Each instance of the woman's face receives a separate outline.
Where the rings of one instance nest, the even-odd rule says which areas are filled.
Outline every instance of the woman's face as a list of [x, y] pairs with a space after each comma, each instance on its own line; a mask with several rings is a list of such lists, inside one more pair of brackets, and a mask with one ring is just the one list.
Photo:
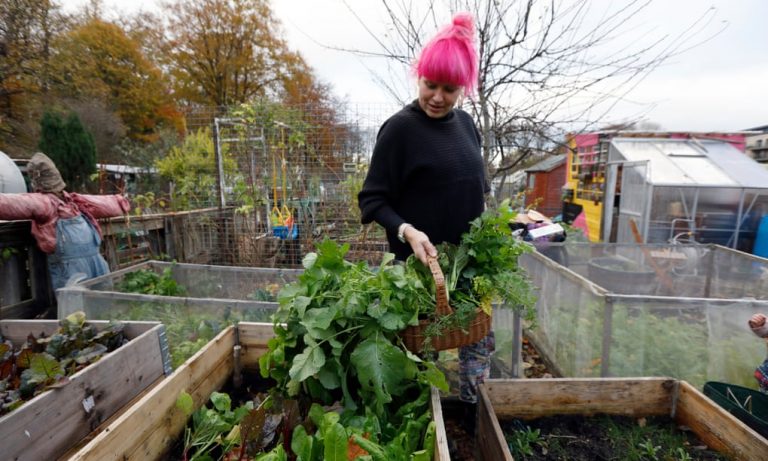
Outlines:
[[419, 81], [419, 89], [418, 102], [420, 106], [429, 117], [434, 118], [441, 118], [445, 116], [452, 110], [458, 99], [461, 93], [461, 87], [455, 85], [435, 82], [420, 76]]

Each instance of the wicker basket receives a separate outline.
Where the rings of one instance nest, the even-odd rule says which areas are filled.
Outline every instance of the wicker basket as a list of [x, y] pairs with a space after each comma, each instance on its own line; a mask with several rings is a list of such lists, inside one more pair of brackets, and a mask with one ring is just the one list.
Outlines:
[[[438, 335], [431, 338], [431, 349], [437, 351], [455, 348], [474, 343], [482, 339], [489, 333], [491, 325], [491, 317], [479, 308], [474, 319], [465, 331], [460, 328], [452, 328], [444, 330]], [[453, 311], [449, 304], [444, 276], [436, 258], [429, 258], [428, 263], [434, 279], [436, 288], [436, 316], [451, 315]], [[403, 330], [400, 335], [407, 349], [416, 353], [422, 350], [425, 338], [424, 331], [432, 321], [428, 319], [420, 320], [419, 326], [410, 326]]]

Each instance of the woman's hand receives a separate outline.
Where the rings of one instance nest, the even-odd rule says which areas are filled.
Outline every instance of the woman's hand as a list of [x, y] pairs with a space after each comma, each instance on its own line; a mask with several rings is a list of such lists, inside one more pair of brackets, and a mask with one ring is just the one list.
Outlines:
[[766, 325], [766, 315], [759, 313], [753, 315], [748, 322], [750, 327], [755, 334], [761, 337], [765, 337], [768, 336], [768, 325]]
[[416, 257], [425, 265], [427, 265], [427, 257], [437, 257], [437, 251], [433, 244], [430, 241], [428, 236], [424, 233], [412, 226], [408, 226], [403, 233], [403, 236], [410, 245]]

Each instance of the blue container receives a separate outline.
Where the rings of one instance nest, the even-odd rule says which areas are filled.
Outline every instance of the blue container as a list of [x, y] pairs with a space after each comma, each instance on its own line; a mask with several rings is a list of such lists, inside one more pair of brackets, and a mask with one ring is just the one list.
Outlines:
[[285, 239], [292, 240], [297, 238], [298, 234], [298, 226], [294, 225], [290, 226], [273, 226], [273, 235], [281, 239]]
[[768, 216], [763, 216], [760, 221], [758, 227], [754, 245], [753, 250], [753, 254], [762, 257], [768, 257]]

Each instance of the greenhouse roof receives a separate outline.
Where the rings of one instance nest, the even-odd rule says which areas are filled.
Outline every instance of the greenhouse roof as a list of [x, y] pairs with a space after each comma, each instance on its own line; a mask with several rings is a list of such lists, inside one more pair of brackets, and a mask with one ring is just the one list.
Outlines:
[[648, 182], [655, 185], [695, 186], [733, 188], [768, 188], [768, 170], [727, 142], [715, 140], [639, 138], [614, 138], [611, 142], [609, 160], [649, 161]]

